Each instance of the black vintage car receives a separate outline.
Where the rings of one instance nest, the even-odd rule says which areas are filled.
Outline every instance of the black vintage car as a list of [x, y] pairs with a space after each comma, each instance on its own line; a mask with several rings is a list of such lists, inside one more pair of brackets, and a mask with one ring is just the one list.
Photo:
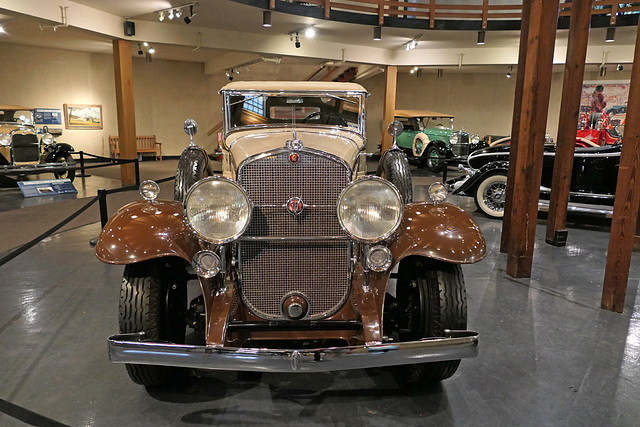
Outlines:
[[[613, 209], [621, 149], [622, 145], [618, 143], [608, 146], [583, 148], [579, 147], [575, 149], [568, 212], [610, 216]], [[467, 175], [449, 180], [446, 183], [453, 194], [473, 197], [478, 208], [489, 216], [498, 218], [504, 216], [504, 210], [509, 162], [509, 144], [500, 144], [471, 153], [468, 159], [469, 168], [464, 168]], [[539, 209], [545, 211], [548, 207], [556, 146], [552, 144], [545, 144], [542, 179], [540, 192]]]
[[33, 117], [33, 109], [19, 106], [6, 106], [0, 105], [0, 167], [20, 175], [21, 170], [31, 170], [40, 169], [44, 172], [53, 172], [56, 178], [68, 178], [73, 181], [75, 174], [75, 169], [68, 169], [76, 165], [71, 154], [75, 149], [67, 143], [58, 143], [45, 126], [42, 130], [35, 128]]

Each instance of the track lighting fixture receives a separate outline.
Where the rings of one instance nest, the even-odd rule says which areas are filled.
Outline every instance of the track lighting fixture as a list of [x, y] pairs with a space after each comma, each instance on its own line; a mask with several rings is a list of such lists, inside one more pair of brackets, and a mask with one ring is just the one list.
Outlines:
[[510, 65], [509, 70], [506, 75], [507, 78], [511, 78], [512, 74], [513, 66], [511, 66]]
[[148, 52], [148, 53], [153, 54], [155, 53], [155, 49], [153, 47], [149, 47]]
[[483, 29], [483, 31], [479, 31], [477, 37], [477, 44], [480, 45], [484, 45], [485, 43], [485, 37], [486, 33]]
[[270, 27], [272, 26], [271, 21], [271, 11], [265, 11], [267, 10], [263, 11], [263, 27]]
[[406, 42], [405, 50], [407, 51], [415, 49], [417, 47], [418, 43], [416, 40], [412, 40], [407, 43]]
[[616, 28], [614, 27], [608, 27], [607, 30], [606, 35], [605, 42], [614, 42], [615, 38], [615, 34]]
[[443, 69], [437, 69], [437, 76], [438, 78], [442, 78], [443, 76]]
[[377, 26], [373, 28], [373, 39], [374, 41], [378, 41], [381, 40], [381, 31], [383, 29], [379, 26]]
[[151, 52], [148, 51], [146, 54], [146, 62], [152, 62], [152, 57]]
[[601, 66], [599, 70], [599, 76], [601, 77], [605, 77], [607, 72], [607, 67]]
[[194, 6], [198, 4], [198, 2], [193, 2], [184, 4], [174, 7], [163, 9], [158, 11], [158, 17], [159, 21], [164, 21], [165, 17], [169, 18], [171, 21], [175, 18], [178, 19], [182, 17], [184, 8], [189, 7], [189, 16], [185, 16], [184, 20], [186, 24], [190, 23], [195, 14], [193, 11]]
[[138, 52], [137, 50], [138, 55], [141, 55], [139, 56], [143, 55], [143, 53], [142, 48], [140, 43], [137, 44], [138, 48]]

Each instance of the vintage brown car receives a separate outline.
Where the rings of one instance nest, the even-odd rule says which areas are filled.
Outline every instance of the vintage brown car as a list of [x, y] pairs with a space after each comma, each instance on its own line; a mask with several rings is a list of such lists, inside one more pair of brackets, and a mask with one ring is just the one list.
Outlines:
[[[176, 177], [174, 200], [158, 200], [158, 184], [147, 181], [140, 186], [144, 199], [122, 207], [104, 227], [95, 250], [100, 261], [125, 265], [120, 294], [120, 334], [108, 338], [110, 360], [125, 364], [132, 381], [151, 387], [190, 374], [189, 368], [267, 372], [315, 372], [391, 366], [402, 380], [438, 381], [452, 376], [461, 359], [477, 355], [478, 334], [467, 329], [466, 293], [461, 264], [479, 262], [486, 254], [485, 240], [475, 221], [459, 207], [441, 202], [446, 195], [440, 183], [429, 191], [436, 203], [412, 202], [405, 155], [396, 146], [383, 155], [382, 176], [366, 175], [365, 102], [368, 94], [359, 84], [316, 82], [233, 82], [222, 89], [224, 116], [222, 175], [211, 175], [206, 152], [191, 142], [181, 156]], [[198, 128], [194, 120], [185, 121], [185, 131], [192, 137]], [[189, 295], [195, 282], [197, 295]], [[395, 136], [403, 130], [392, 126]]]

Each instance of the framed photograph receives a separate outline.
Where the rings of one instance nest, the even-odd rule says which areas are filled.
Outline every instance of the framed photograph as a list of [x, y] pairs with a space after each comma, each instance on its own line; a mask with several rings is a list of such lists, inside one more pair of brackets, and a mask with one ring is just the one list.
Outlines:
[[102, 114], [102, 105], [64, 104], [65, 129], [103, 129]]

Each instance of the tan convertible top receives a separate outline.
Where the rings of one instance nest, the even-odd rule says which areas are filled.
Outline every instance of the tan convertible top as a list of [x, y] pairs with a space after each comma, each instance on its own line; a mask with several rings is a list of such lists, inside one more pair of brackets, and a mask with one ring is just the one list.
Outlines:
[[11, 105], [0, 105], [0, 110], [27, 110], [31, 111], [34, 110], [33, 108], [21, 106]]
[[243, 81], [241, 82], [233, 82], [224, 86], [221, 91], [235, 90], [240, 91], [265, 91], [269, 92], [290, 91], [329, 91], [352, 92], [367, 92], [361, 85], [354, 83], [333, 82], [305, 81]]
[[428, 110], [395, 110], [395, 117], [409, 118], [418, 117], [435, 117], [454, 118], [454, 115], [446, 114]]

